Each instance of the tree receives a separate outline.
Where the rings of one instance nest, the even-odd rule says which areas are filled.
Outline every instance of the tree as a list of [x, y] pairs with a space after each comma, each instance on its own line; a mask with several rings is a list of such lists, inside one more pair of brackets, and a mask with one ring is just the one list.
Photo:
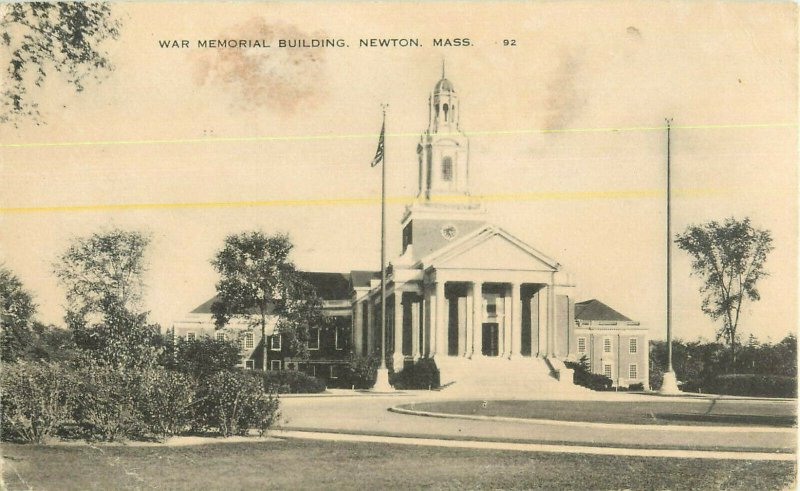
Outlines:
[[107, 232], [95, 233], [89, 237], [76, 239], [55, 265], [55, 272], [61, 284], [66, 288], [67, 300], [68, 324], [83, 324], [87, 316], [98, 314], [102, 317], [108, 314], [115, 314], [120, 308], [132, 312], [139, 312], [143, 289], [143, 275], [145, 271], [145, 262], [144, 257], [149, 238], [141, 232], [115, 229]]
[[234, 369], [240, 362], [239, 348], [236, 342], [231, 340], [218, 340], [205, 336], [192, 340], [180, 340], [174, 346], [173, 353], [168, 353], [169, 359], [165, 360], [165, 366], [193, 376], [196, 380], [201, 380], [221, 371]]
[[34, 87], [41, 87], [49, 75], [54, 71], [64, 75], [68, 84], [78, 92], [83, 91], [85, 80], [90, 77], [100, 81], [100, 75], [114, 69], [102, 47], [104, 40], [118, 39], [121, 22], [113, 16], [111, 6], [107, 3], [65, 2], [17, 2], [3, 5], [0, 9], [2, 34], [0, 40], [8, 60], [5, 76], [0, 122], [15, 122], [22, 116], [32, 117], [38, 124], [39, 118], [38, 104], [32, 101], [29, 91]]
[[8, 269], [0, 264], [0, 323], [1, 359], [5, 362], [12, 362], [22, 355], [32, 338], [31, 322], [36, 310], [36, 305], [31, 294], [23, 288], [21, 281]]
[[224, 326], [231, 318], [236, 317], [250, 321], [254, 327], [261, 327], [263, 358], [262, 369], [266, 370], [267, 360], [266, 325], [268, 315], [278, 315], [278, 331], [289, 335], [293, 348], [299, 349], [307, 339], [307, 328], [319, 315], [319, 302], [315, 300], [312, 288], [304, 282], [289, 258], [293, 246], [287, 235], [282, 234], [268, 235], [260, 231], [252, 231], [229, 236], [225, 239], [224, 246], [211, 262], [221, 277], [216, 286], [218, 299], [212, 306], [212, 312], [218, 327]]
[[703, 295], [702, 310], [714, 320], [722, 319], [722, 324], [718, 331], [718, 338], [724, 339], [729, 346], [731, 355], [731, 367], [735, 364], [737, 332], [742, 306], [745, 300], [756, 301], [761, 298], [756, 287], [757, 281], [768, 274], [764, 267], [768, 253], [773, 249], [770, 231], [755, 229], [748, 218], [741, 220], [729, 218], [722, 223], [714, 221], [701, 225], [690, 225], [684, 233], [677, 235], [676, 242], [679, 248], [689, 253], [692, 258], [692, 274], [704, 280], [700, 290]]

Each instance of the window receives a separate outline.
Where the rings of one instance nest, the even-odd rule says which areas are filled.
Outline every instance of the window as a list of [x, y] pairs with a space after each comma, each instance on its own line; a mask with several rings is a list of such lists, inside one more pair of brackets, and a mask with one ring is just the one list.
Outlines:
[[216, 333], [216, 340], [219, 341], [225, 341], [225, 333], [220, 331], [219, 331], [217, 332]]
[[442, 181], [452, 181], [453, 177], [453, 165], [451, 157], [444, 157], [442, 161]]
[[332, 364], [329, 368], [329, 378], [332, 379], [337, 379], [338, 377], [338, 373], [337, 366], [333, 365]]
[[245, 349], [252, 349], [254, 346], [254, 340], [253, 333], [249, 332], [245, 334], [244, 341]]
[[586, 351], [586, 338], [584, 337], [579, 337], [577, 340], [577, 349], [578, 353], [585, 353]]
[[271, 350], [276, 351], [280, 351], [281, 349], [281, 335], [279, 334], [274, 334], [271, 338]]
[[603, 352], [606, 353], [611, 353], [611, 349], [612, 347], [610, 338], [604, 338], [603, 345]]
[[194, 332], [191, 332], [187, 333], [187, 340], [190, 341], [195, 341], [196, 337], [195, 333]]
[[344, 344], [345, 339], [343, 329], [341, 326], [337, 326], [335, 330], [335, 350], [344, 350]]
[[638, 377], [638, 368], [637, 364], [631, 364], [630, 363], [629, 368], [628, 378], [633, 379], [637, 379]]
[[281, 370], [281, 361], [279, 360], [271, 360], [270, 363], [270, 370], [276, 371]]
[[320, 332], [319, 328], [309, 328], [308, 350], [318, 350], [320, 346]]
[[637, 338], [630, 338], [629, 343], [629, 353], [637, 353], [638, 349], [638, 342]]
[[254, 368], [254, 360], [246, 360], [245, 364], [247, 369], [253, 370]]
[[608, 364], [605, 364], [604, 367], [604, 375], [609, 378], [612, 378], [612, 365]]

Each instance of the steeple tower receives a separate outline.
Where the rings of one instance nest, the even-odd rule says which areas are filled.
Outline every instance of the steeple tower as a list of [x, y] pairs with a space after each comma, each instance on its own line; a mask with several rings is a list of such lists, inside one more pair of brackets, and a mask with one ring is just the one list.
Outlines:
[[418, 192], [415, 202], [408, 207], [402, 221], [403, 229], [403, 254], [405, 254], [417, 235], [412, 254], [416, 257], [442, 246], [446, 242], [478, 226], [485, 221], [485, 211], [481, 203], [471, 197], [469, 182], [469, 140], [459, 127], [461, 103], [453, 85], [446, 77], [444, 61], [442, 61], [442, 77], [435, 85], [429, 97], [429, 120], [427, 129], [421, 136], [417, 147], [418, 165]]
[[419, 179], [418, 200], [430, 202], [446, 202], [463, 204], [469, 200], [469, 183], [468, 140], [459, 128], [460, 101], [453, 85], [445, 76], [445, 66], [443, 61], [441, 79], [436, 83], [429, 99], [429, 124], [418, 145]]

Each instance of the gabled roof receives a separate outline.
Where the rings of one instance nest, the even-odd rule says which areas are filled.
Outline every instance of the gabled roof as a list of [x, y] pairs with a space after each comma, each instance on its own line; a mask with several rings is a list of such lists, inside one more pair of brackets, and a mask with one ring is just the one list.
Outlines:
[[[324, 301], [347, 300], [351, 299], [350, 274], [344, 273], [322, 272], [300, 272], [301, 277], [310, 283], [315, 289], [320, 298]], [[195, 308], [189, 313], [196, 314], [212, 314], [211, 307], [218, 297], [214, 296]], [[253, 314], [258, 313], [254, 309]]]
[[448, 261], [478, 247], [482, 244], [494, 238], [498, 238], [506, 243], [511, 251], [516, 251], [550, 270], [556, 271], [561, 267], [556, 261], [517, 238], [498, 226], [488, 223], [470, 232], [460, 239], [439, 249], [420, 259], [417, 264], [423, 268], [427, 268], [432, 265], [440, 264]]
[[376, 279], [380, 279], [381, 273], [373, 271], [351, 271], [350, 276], [350, 283], [353, 288], [362, 287], [369, 287], [371, 280]]
[[630, 319], [600, 301], [595, 299], [591, 299], [583, 302], [575, 303], [575, 320], [592, 321], [617, 321], [632, 322]]
[[322, 272], [300, 272], [301, 276], [312, 285], [313, 285], [317, 293], [322, 300], [343, 300], [351, 298], [350, 278], [350, 274], [346, 273]]

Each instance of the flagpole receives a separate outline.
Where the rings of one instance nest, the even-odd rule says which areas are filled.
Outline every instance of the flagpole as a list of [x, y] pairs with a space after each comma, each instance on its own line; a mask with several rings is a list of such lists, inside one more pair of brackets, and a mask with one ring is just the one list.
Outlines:
[[667, 368], [663, 375], [662, 384], [659, 392], [663, 394], [675, 394], [680, 393], [677, 383], [677, 379], [673, 369], [672, 360], [672, 296], [671, 285], [672, 281], [671, 260], [671, 244], [672, 240], [671, 231], [671, 167], [670, 169], [671, 145], [670, 132], [672, 119], [670, 118], [665, 120], [667, 133], [667, 154], [666, 165], [667, 183], [666, 188], [667, 192], [666, 201], [666, 227], [667, 231], [666, 250], [666, 290], [667, 304], [666, 308], [667, 362]]
[[386, 172], [385, 131], [386, 109], [389, 104], [382, 104], [383, 116], [382, 134], [383, 142], [383, 152], [381, 162], [381, 256], [380, 264], [381, 270], [381, 362], [376, 374], [376, 382], [372, 390], [381, 391], [388, 391], [393, 389], [389, 383], [388, 370], [386, 363], [386, 262], [385, 253], [386, 231]]

